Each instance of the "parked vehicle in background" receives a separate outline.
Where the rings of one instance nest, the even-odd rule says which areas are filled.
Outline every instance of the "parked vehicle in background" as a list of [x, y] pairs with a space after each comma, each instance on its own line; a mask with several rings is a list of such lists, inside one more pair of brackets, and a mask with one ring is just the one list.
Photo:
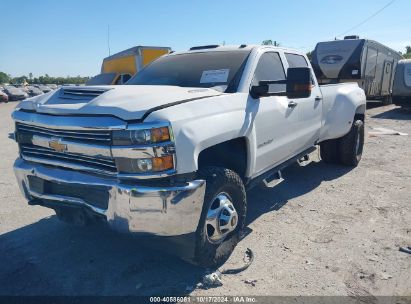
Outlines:
[[30, 97], [37, 96], [43, 94], [43, 90], [42, 92], [39, 88], [32, 86], [28, 86], [27, 89], [27, 93], [28, 93]]
[[[112, 73], [102, 73], [95, 76], [89, 79], [86, 83], [86, 85], [90, 86], [97, 85], [110, 85], [116, 83], [116, 80], [118, 76], [118, 74], [114, 72], [110, 72]], [[124, 76], [123, 75], [123, 79], [119, 81], [122, 84], [124, 80]], [[130, 79], [131, 77], [129, 76], [125, 76], [128, 77]]]
[[7, 103], [9, 99], [7, 94], [5, 93], [1, 90], [0, 91], [0, 102], [5, 102]]
[[407, 59], [399, 61], [396, 71], [393, 86], [393, 101], [396, 105], [411, 106], [411, 59]]
[[9, 101], [15, 101], [22, 100], [29, 97], [29, 95], [20, 88], [17, 88], [13, 86], [9, 86], [5, 87], [4, 91], [8, 96]]
[[392, 100], [391, 96], [395, 70], [398, 62], [402, 57], [399, 53], [375, 41], [366, 39], [361, 39], [357, 36], [347, 36], [343, 40], [339, 40], [324, 42], [319, 42], [316, 46], [312, 54], [312, 64], [318, 80], [321, 84], [348, 82], [357, 82], [360, 87], [364, 89], [366, 95], [368, 100], [380, 100], [385, 104], [390, 104]]
[[59, 87], [55, 84], [47, 84], [48, 87], [52, 90], [58, 89], [56, 88]]
[[49, 92], [53, 90], [46, 85], [35, 85], [35, 87], [36, 87], [44, 93], [48, 93]]
[[157, 58], [166, 54], [170, 53], [171, 49], [172, 48], [166, 47], [136, 46], [104, 58], [101, 69], [101, 73], [91, 78], [85, 85], [120, 85], [125, 83], [133, 76], [145, 66]]
[[105, 220], [115, 229], [125, 232], [168, 237], [176, 241], [183, 257], [204, 266], [215, 266], [227, 260], [240, 238], [245, 222], [247, 206], [246, 190], [264, 182], [270, 184], [280, 179], [282, 169], [309, 155], [319, 144], [322, 158], [326, 163], [337, 163], [348, 166], [357, 166], [361, 158], [364, 140], [365, 93], [356, 83], [318, 85], [306, 55], [295, 50], [270, 46], [212, 46], [192, 47], [188, 52], [174, 53], [159, 58], [133, 77], [126, 85], [110, 86], [63, 87], [53, 94], [43, 95], [21, 102], [13, 113], [20, 153], [14, 167], [20, 189], [30, 203], [55, 209], [58, 218], [66, 222], [84, 223], [97, 218]]

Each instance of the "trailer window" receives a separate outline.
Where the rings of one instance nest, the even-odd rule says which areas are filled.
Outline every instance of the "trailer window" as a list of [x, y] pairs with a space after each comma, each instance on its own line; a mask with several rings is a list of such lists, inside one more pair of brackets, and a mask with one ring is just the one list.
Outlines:
[[308, 67], [308, 64], [304, 56], [298, 55], [297, 54], [285, 53], [285, 56], [287, 60], [288, 64], [290, 68], [299, 67]]
[[378, 51], [372, 48], [368, 48], [367, 58], [365, 71], [365, 75], [368, 76], [374, 77], [375, 76], [376, 68], [377, 63]]
[[[283, 65], [280, 58], [279, 54], [274, 52], [267, 52], [262, 55], [257, 65], [252, 83], [254, 85], [258, 85], [259, 81], [266, 80], [285, 80], [286, 78]], [[274, 93], [275, 92], [282, 92], [286, 90], [286, 84], [269, 84], [269, 91]]]
[[411, 64], [405, 64], [404, 71], [404, 80], [407, 87], [411, 87]]

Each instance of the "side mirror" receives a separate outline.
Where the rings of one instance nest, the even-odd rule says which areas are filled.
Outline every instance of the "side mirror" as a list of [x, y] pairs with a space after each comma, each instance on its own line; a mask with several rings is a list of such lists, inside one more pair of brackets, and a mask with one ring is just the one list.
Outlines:
[[255, 85], [251, 87], [250, 91], [250, 95], [255, 99], [257, 99], [264, 96], [269, 96], [269, 84], [261, 82], [257, 85]]
[[310, 96], [312, 88], [311, 77], [311, 72], [310, 68], [306, 67], [300, 67], [296, 68], [288, 68], [287, 72], [286, 93], [289, 98], [306, 98]]
[[[311, 77], [311, 69], [307, 67], [300, 67], [296, 68], [288, 68], [287, 73], [287, 80], [265, 80], [259, 81], [259, 84], [251, 87], [250, 91], [250, 95], [255, 99], [266, 96], [286, 96], [290, 98], [306, 98], [310, 96], [312, 88]], [[270, 84], [286, 84], [286, 91], [280, 92], [269, 92], [269, 88]]]

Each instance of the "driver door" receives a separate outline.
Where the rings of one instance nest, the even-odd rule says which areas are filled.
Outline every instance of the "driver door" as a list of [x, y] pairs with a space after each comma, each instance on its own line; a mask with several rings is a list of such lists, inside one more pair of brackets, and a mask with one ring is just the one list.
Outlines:
[[[251, 104], [255, 109], [255, 114], [254, 125], [256, 137], [256, 156], [255, 167], [253, 176], [257, 176], [272, 168], [298, 153], [299, 145], [297, 136], [298, 116], [298, 110], [295, 106], [295, 102], [290, 101], [286, 96], [267, 96], [254, 99], [250, 96], [252, 100]], [[256, 67], [251, 85], [257, 85], [260, 80], [282, 80], [286, 79], [286, 75], [283, 63], [278, 52], [270, 51], [262, 54]], [[272, 84], [269, 88], [269, 92], [283, 92], [287, 89], [285, 84]]]

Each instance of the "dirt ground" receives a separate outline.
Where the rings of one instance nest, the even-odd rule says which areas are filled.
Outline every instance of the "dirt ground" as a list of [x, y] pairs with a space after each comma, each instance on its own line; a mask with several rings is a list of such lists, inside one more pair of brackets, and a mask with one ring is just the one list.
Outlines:
[[69, 226], [59, 222], [53, 212], [46, 208], [29, 206], [20, 194], [13, 174], [12, 165], [17, 155], [17, 145], [6, 137], [14, 129], [9, 115], [16, 103], [0, 104], [0, 285], [0, 295], [292, 295], [348, 295], [352, 296], [411, 295], [411, 255], [399, 251], [399, 246], [411, 246], [411, 114], [395, 106], [373, 107], [367, 111], [367, 132], [372, 127], [385, 127], [410, 134], [406, 136], [389, 135], [373, 137], [367, 135], [364, 155], [359, 167], [351, 170], [344, 167], [327, 165], [320, 161], [316, 151], [311, 155], [313, 161], [302, 167], [294, 165], [283, 172], [286, 181], [273, 188], [257, 189], [248, 192], [248, 232], [224, 267], [228, 268], [241, 262], [245, 248], [251, 248], [256, 256], [253, 264], [241, 274], [222, 276], [222, 287], [205, 290], [196, 288], [197, 283], [201, 282], [204, 270], [188, 264], [160, 250], [149, 249], [131, 237], [113, 232], [104, 226], [95, 226], [86, 229]]

